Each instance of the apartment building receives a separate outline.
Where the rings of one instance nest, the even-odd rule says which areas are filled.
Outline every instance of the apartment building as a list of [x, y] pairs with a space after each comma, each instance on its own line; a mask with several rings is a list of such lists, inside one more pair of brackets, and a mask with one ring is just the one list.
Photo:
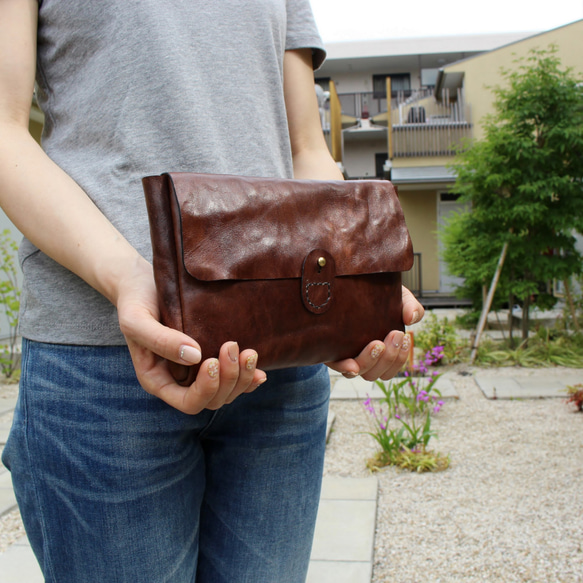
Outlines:
[[480, 120], [492, 110], [493, 95], [487, 87], [500, 84], [499, 67], [512, 68], [515, 57], [527, 54], [530, 49], [555, 44], [564, 65], [581, 72], [583, 63], [583, 21], [542, 33], [502, 34], [340, 43], [328, 45], [328, 60], [316, 75], [320, 95], [330, 96], [328, 101], [321, 100], [323, 124], [331, 151], [348, 179], [367, 178], [390, 178], [397, 188], [412, 238], [417, 260], [412, 271], [404, 276], [407, 284], [419, 294], [427, 305], [439, 305], [441, 298], [451, 296], [456, 282], [447, 272], [447, 266], [440, 260], [437, 227], [451, 212], [462, 208], [451, 188], [455, 178], [448, 166], [454, 155], [454, 146], [466, 139], [480, 138], [482, 134]]

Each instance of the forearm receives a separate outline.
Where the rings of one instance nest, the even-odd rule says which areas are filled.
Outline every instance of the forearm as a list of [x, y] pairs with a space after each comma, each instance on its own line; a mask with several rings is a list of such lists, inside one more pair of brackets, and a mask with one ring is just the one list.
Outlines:
[[343, 176], [330, 154], [326, 144], [321, 126], [313, 76], [311, 50], [287, 51], [284, 58], [284, 90], [290, 137], [290, 141], [293, 159], [294, 178], [301, 179], [342, 180]]
[[310, 149], [306, 148], [295, 153], [293, 159], [294, 177], [298, 179], [333, 180], [343, 180], [343, 176], [339, 168], [333, 159], [324, 143], [323, 148]]
[[80, 187], [49, 158], [21, 125], [4, 122], [0, 124], [0, 134], [4, 137], [0, 143], [0, 205], [21, 232], [36, 246], [53, 259], [78, 275], [115, 304], [117, 297], [117, 284], [122, 276], [141, 259], [136, 251], [99, 210]]

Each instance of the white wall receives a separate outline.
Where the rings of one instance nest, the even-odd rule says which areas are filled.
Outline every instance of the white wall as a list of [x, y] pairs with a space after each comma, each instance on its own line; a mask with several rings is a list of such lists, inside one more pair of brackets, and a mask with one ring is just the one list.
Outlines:
[[420, 88], [420, 69], [394, 70], [386, 70], [381, 68], [363, 72], [350, 72], [334, 74], [333, 78], [338, 94], [346, 93], [373, 92], [372, 80], [374, 75], [404, 73], [410, 73], [411, 87], [413, 89]]

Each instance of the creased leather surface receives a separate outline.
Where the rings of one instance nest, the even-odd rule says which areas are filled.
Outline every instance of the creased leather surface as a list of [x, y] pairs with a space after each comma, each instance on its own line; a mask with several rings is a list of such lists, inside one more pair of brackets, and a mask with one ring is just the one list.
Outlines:
[[[259, 353], [259, 367], [265, 370], [312, 364], [356, 356], [370, 340], [382, 340], [391, 329], [402, 329], [400, 272], [411, 268], [413, 260], [411, 243], [395, 190], [388, 181], [304, 181], [181, 173], [143, 179], [150, 220], [155, 272], [162, 323], [186, 332], [201, 344], [204, 359], [218, 355], [219, 347], [228, 340], [236, 340], [241, 348], [254, 348]], [[330, 265], [319, 273], [312, 260], [306, 273], [303, 262], [317, 250], [324, 251]], [[172, 372], [182, 383], [193, 382], [198, 367], [192, 367], [186, 376], [182, 367]]]

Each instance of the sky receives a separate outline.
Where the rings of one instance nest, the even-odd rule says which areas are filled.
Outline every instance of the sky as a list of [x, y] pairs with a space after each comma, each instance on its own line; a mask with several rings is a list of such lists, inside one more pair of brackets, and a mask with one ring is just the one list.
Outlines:
[[346, 41], [437, 36], [510, 32], [542, 32], [583, 18], [583, 0], [398, 0], [310, 0], [320, 33], [325, 43]]

